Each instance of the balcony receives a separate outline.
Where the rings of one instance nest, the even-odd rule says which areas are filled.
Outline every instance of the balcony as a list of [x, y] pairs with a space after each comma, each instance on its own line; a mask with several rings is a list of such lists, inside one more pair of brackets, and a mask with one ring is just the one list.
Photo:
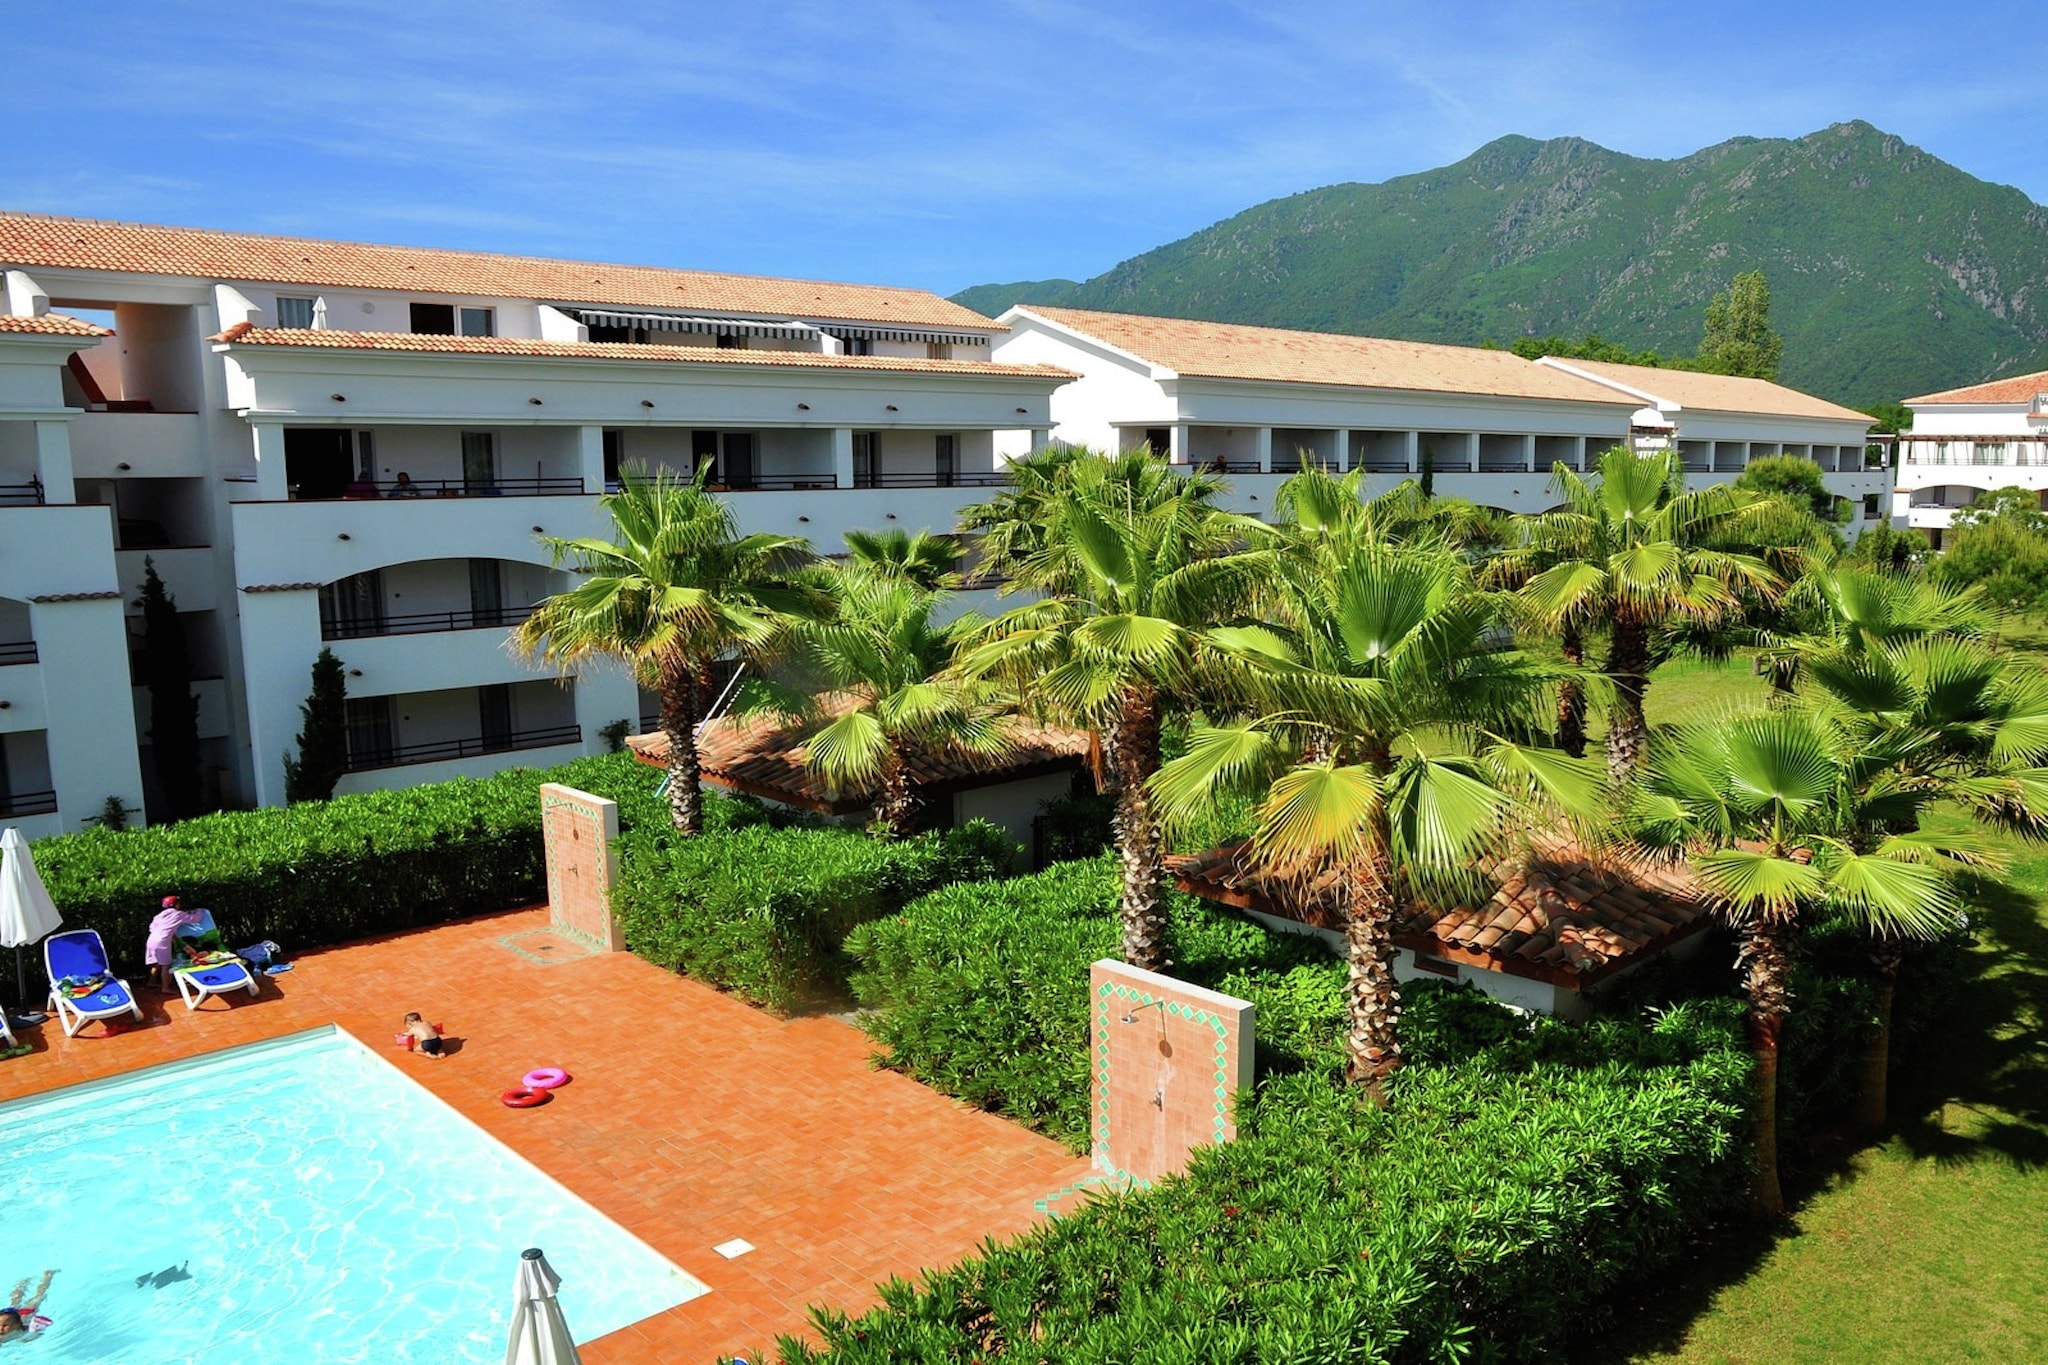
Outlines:
[[404, 481], [354, 480], [332, 496], [312, 494], [299, 487], [293, 487], [290, 501], [300, 502], [373, 501], [382, 499], [512, 497], [579, 495], [586, 492], [582, 478], [574, 476], [503, 478], [483, 482], [460, 479], [408, 479]]
[[0, 667], [15, 665], [37, 663], [39, 659], [37, 647], [34, 641], [0, 643]]
[[69, 425], [74, 475], [79, 478], [113, 478], [136, 477], [179, 478], [201, 477], [207, 472], [201, 436], [201, 418], [196, 413], [97, 411], [76, 415]]
[[329, 641], [440, 633], [478, 629], [507, 628], [520, 624], [534, 611], [532, 606], [385, 615], [376, 619], [331, 621], [323, 624], [322, 638]]
[[11, 507], [42, 506], [45, 501], [43, 487], [39, 480], [32, 479], [25, 483], [0, 483], [0, 506]]
[[572, 724], [507, 732], [501, 735], [468, 737], [402, 745], [378, 746], [362, 751], [351, 751], [347, 760], [347, 772], [364, 772], [418, 764], [472, 758], [488, 755], [582, 743], [581, 727]]
[[[928, 471], [886, 472], [856, 475], [854, 487], [866, 489], [967, 487], [972, 488], [1001, 487], [1009, 482], [1007, 474], [1000, 471], [958, 471], [949, 473], [932, 470]], [[761, 487], [769, 486], [758, 482]]]
[[0, 793], [0, 817], [11, 818], [55, 813], [59, 810], [55, 790]]

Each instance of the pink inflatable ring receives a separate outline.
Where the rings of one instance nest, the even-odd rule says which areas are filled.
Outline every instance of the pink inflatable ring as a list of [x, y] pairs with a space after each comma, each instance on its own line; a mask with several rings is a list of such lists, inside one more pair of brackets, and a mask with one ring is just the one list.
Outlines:
[[560, 1068], [550, 1067], [541, 1067], [528, 1072], [522, 1078], [522, 1086], [535, 1090], [551, 1090], [566, 1084], [570, 1079], [568, 1073]]

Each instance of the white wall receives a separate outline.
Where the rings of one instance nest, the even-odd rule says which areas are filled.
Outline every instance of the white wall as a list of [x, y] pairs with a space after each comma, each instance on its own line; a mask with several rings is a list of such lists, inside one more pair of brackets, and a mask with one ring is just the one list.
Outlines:
[[956, 827], [977, 819], [996, 825], [1008, 834], [1012, 843], [1024, 850], [1016, 865], [1029, 869], [1037, 853], [1032, 826], [1044, 802], [1063, 797], [1072, 790], [1072, 773], [1058, 773], [955, 792], [952, 804], [952, 823]]

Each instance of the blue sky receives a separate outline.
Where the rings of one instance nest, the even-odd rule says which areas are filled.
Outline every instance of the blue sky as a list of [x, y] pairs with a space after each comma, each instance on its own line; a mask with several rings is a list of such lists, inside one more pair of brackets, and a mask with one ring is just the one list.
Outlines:
[[1632, 154], [1671, 157], [1738, 134], [1793, 136], [1859, 116], [1989, 180], [2048, 201], [2048, 84], [2037, 74], [2039, 4], [1897, 4], [1456, 3], [1082, 4], [1061, 0], [688, 4], [436, 0], [239, 4], [0, 1], [11, 75], [0, 89], [5, 208], [954, 289], [979, 281], [1089, 275], [1262, 200], [1332, 182], [1380, 179], [1448, 163], [1501, 134], [1578, 135]]

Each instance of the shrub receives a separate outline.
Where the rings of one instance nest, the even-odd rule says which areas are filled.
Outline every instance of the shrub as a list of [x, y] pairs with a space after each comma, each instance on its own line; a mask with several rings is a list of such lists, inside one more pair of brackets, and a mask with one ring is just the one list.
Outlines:
[[1037, 819], [1038, 855], [1042, 863], [1049, 864], [1093, 857], [1112, 846], [1114, 838], [1113, 823], [1114, 801], [1111, 797], [1091, 792], [1065, 795], [1041, 803]]
[[946, 884], [990, 879], [1006, 867], [1012, 849], [1001, 831], [981, 821], [962, 828], [894, 843], [836, 827], [751, 828], [686, 840], [649, 825], [621, 839], [620, 876], [613, 900], [629, 948], [647, 960], [785, 1010], [843, 987], [848, 964], [841, 943], [857, 926], [894, 913], [914, 898]]
[[[230, 944], [269, 936], [293, 951], [535, 903], [546, 895], [537, 788], [544, 781], [563, 781], [619, 802], [622, 825], [668, 818], [653, 789], [659, 777], [623, 755], [581, 760], [549, 770], [511, 769], [496, 775], [250, 811], [224, 812], [143, 830], [103, 828], [38, 840], [33, 847], [38, 870], [70, 926], [97, 928], [118, 964], [138, 966], [148, 924], [164, 894], [179, 893], [188, 905], [210, 907]], [[707, 797], [707, 824], [727, 828], [768, 819], [758, 803]]]
[[1069, 1216], [910, 1284], [895, 1280], [882, 1290], [882, 1304], [858, 1318], [815, 1311], [821, 1346], [783, 1339], [785, 1365], [913, 1360], [1174, 1361], [1544, 1359], [1597, 1321], [1603, 1293], [1684, 1253], [1701, 1228], [1739, 1205], [1743, 1186], [1740, 1133], [1748, 1071], [1736, 1004], [1724, 1001], [1683, 1006], [1644, 1021], [1520, 1027], [1498, 1044], [1452, 1065], [1413, 1065], [1395, 1080], [1391, 1108], [1379, 1111], [1314, 1072], [1269, 1079], [1243, 1113], [1239, 1141], [1197, 1150], [1186, 1173], [1139, 1192], [1097, 1198]]
[[[887, 1063], [938, 1089], [1046, 1132], [1080, 1151], [1088, 1141], [1089, 964], [1118, 954], [1117, 875], [1113, 858], [1064, 864], [995, 885], [951, 887], [916, 900], [899, 915], [866, 925], [849, 937], [846, 950], [859, 962], [849, 984], [867, 1011], [862, 1026], [888, 1049]], [[1326, 1062], [1329, 1039], [1342, 1037], [1341, 969], [1313, 938], [1272, 933], [1251, 922], [1176, 894], [1171, 900], [1171, 952], [1176, 976], [1245, 997], [1274, 1012], [1278, 1034], [1261, 1014], [1256, 1024], [1261, 1064], [1281, 1067]]]

